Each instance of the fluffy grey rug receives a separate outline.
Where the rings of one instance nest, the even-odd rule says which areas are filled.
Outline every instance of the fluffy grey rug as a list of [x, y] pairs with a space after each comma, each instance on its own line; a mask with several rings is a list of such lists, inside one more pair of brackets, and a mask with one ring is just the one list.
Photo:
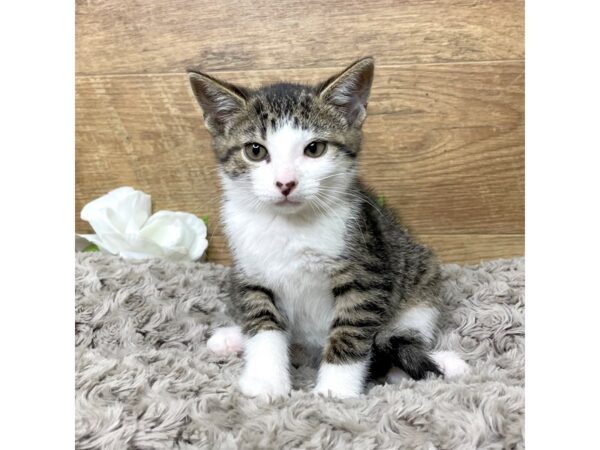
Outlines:
[[206, 340], [214, 326], [232, 323], [226, 312], [227, 268], [213, 264], [152, 261], [134, 263], [98, 253], [76, 255], [76, 446], [80, 449], [255, 449], [467, 449], [523, 449], [524, 395], [524, 261], [520, 259], [494, 261], [471, 267], [445, 265], [443, 334], [437, 348], [454, 350], [463, 355], [473, 370], [460, 380], [430, 379], [418, 382], [407, 380], [398, 385], [372, 385], [362, 397], [348, 401], [315, 397], [310, 391], [316, 371], [303, 365], [294, 370], [295, 388], [290, 397], [268, 403], [243, 397], [235, 388], [242, 361], [238, 356], [218, 357], [206, 350]]

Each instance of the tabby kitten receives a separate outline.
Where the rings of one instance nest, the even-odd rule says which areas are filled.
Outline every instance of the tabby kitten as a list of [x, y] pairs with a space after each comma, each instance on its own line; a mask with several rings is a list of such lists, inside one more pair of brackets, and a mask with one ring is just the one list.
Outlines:
[[368, 378], [406, 374], [418, 380], [429, 374], [458, 373], [465, 369], [464, 363], [445, 352], [430, 354], [435, 338], [438, 313], [435, 304], [439, 293], [440, 269], [431, 251], [411, 238], [388, 209], [378, 204], [375, 197], [358, 179], [357, 160], [361, 147], [361, 127], [366, 117], [367, 104], [374, 73], [374, 59], [365, 57], [316, 87], [281, 82], [252, 91], [195, 71], [189, 72], [192, 89], [204, 113], [205, 124], [212, 136], [224, 192], [222, 215], [234, 261], [232, 272], [232, 295], [241, 312], [241, 326], [217, 329], [207, 344], [214, 352], [244, 352], [245, 364], [240, 381], [241, 392], [250, 396], [283, 396], [291, 390], [289, 347], [295, 343], [318, 355], [321, 360], [315, 392], [344, 398], [360, 395]]

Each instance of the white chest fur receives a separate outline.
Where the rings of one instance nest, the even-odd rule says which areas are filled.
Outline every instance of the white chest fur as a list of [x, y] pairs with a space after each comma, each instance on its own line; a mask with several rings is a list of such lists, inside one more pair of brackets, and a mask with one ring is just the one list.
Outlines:
[[298, 217], [294, 216], [278, 215], [271, 212], [257, 212], [226, 200], [224, 207], [225, 229], [237, 262], [245, 274], [255, 282], [271, 289], [275, 294], [277, 304], [288, 319], [293, 341], [311, 347], [320, 347], [324, 345], [332, 318], [333, 300], [328, 272], [332, 260], [340, 255], [344, 248], [344, 236], [347, 218], [350, 213], [349, 207], [342, 205], [336, 207], [335, 216]]

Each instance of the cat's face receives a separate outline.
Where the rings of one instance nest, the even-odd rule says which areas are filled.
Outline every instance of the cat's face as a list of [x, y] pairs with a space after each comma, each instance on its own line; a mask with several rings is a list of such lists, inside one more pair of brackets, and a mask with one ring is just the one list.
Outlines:
[[272, 85], [253, 91], [234, 86], [197, 72], [189, 72], [192, 88], [204, 113], [205, 123], [213, 138], [213, 146], [220, 165], [225, 193], [257, 209], [265, 208], [286, 214], [291, 214], [305, 210], [319, 211], [325, 209], [341, 195], [356, 176], [356, 156], [360, 149], [361, 126], [366, 116], [366, 105], [373, 77], [373, 59], [367, 58], [358, 61], [339, 74], [315, 87], [283, 83]]

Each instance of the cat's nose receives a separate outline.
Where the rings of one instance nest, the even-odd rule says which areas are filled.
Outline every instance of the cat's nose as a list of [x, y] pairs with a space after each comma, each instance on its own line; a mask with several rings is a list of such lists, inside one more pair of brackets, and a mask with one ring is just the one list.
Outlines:
[[275, 184], [284, 196], [288, 196], [297, 185], [297, 181], [293, 180], [288, 182], [284, 182], [276, 181]]

